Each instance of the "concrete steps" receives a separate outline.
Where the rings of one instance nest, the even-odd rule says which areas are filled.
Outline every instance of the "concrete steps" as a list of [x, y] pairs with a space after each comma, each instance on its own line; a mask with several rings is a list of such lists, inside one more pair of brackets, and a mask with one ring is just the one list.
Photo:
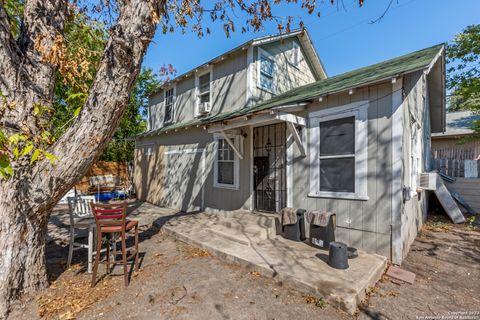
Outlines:
[[265, 229], [242, 231], [223, 226], [224, 225], [215, 225], [208, 228], [204, 229], [204, 231], [210, 234], [214, 237], [219, 237], [231, 241], [247, 246], [251, 246], [251, 242], [256, 242], [267, 239], [267, 233]]
[[[244, 217], [238, 220], [239, 214], [212, 217], [206, 214], [201, 214], [176, 218], [164, 225], [163, 230], [178, 239], [204, 249], [221, 258], [235, 263], [248, 269], [253, 270], [272, 277], [278, 281], [309, 294], [321, 296], [331, 304], [341, 308], [351, 314], [355, 313], [358, 305], [365, 297], [367, 292], [381, 277], [386, 265], [386, 258], [373, 254], [368, 254], [359, 250], [357, 258], [349, 260], [349, 268], [345, 270], [338, 270], [330, 267], [325, 260], [328, 252], [310, 246], [301, 242], [290, 241], [280, 237], [264, 240], [251, 234], [251, 226], [256, 226], [257, 230], [271, 230], [276, 223], [274, 217]], [[238, 230], [242, 224], [244, 229]], [[244, 226], [248, 225], [248, 233]], [[266, 236], [264, 232], [262, 237]]]
[[237, 232], [257, 237], [262, 240], [274, 238], [278, 233], [279, 222], [275, 215], [260, 214], [244, 211], [232, 211], [234, 212], [221, 213], [215, 214], [216, 218], [215, 225], [220, 225]]

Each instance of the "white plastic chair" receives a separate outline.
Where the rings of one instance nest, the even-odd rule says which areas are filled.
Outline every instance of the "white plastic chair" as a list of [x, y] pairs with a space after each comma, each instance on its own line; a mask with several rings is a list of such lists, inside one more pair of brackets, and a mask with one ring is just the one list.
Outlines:
[[[78, 249], [87, 248], [88, 250], [88, 266], [87, 270], [90, 274], [92, 271], [94, 248], [94, 230], [96, 225], [91, 210], [90, 203], [96, 201], [94, 196], [80, 196], [76, 197], [68, 197], [67, 199], [69, 207], [70, 225], [70, 238], [68, 259], [67, 264], [67, 268], [70, 267], [73, 255], [73, 251]], [[88, 243], [86, 244], [75, 242], [75, 229], [88, 229]]]

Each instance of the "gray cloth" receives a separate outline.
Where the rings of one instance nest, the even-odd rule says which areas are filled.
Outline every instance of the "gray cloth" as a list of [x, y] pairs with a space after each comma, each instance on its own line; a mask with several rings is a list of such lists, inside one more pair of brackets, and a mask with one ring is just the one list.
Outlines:
[[297, 209], [295, 208], [291, 208], [287, 207], [280, 210], [280, 217], [282, 225], [286, 225], [295, 224], [297, 221]]
[[326, 227], [328, 224], [331, 216], [336, 214], [335, 213], [329, 212], [313, 211], [311, 211], [307, 213], [307, 221], [311, 224], [319, 226]]

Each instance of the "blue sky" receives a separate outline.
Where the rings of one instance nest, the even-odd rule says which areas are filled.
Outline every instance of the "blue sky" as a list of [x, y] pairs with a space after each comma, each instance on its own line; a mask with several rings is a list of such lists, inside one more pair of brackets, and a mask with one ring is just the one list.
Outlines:
[[[298, 5], [287, 5], [275, 6], [274, 13], [279, 16], [286, 16], [290, 14], [301, 17], [311, 36], [313, 42], [329, 76], [338, 74], [450, 40], [467, 25], [480, 23], [480, 0], [394, 0], [390, 9], [381, 21], [373, 24], [369, 22], [382, 14], [390, 0], [366, 0], [363, 7], [359, 8], [355, 0], [344, 0], [345, 8], [330, 5], [330, 0], [323, 0], [321, 17], [311, 16], [298, 9]], [[148, 50], [143, 65], [157, 71], [161, 65], [171, 63], [176, 69], [178, 74], [185, 72], [236, 46], [255, 37], [277, 33], [276, 23], [267, 23], [265, 30], [260, 32], [234, 33], [227, 39], [219, 22], [211, 25], [212, 33], [199, 40], [192, 32], [183, 35], [179, 32], [165, 35], [158, 31]], [[242, 20], [240, 16], [236, 26], [240, 30]]]

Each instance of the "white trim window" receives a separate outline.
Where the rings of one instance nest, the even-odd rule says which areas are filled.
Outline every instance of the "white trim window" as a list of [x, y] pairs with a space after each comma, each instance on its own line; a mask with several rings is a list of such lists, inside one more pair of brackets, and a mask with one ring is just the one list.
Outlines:
[[197, 74], [196, 79], [196, 104], [197, 108], [196, 112], [196, 116], [208, 114], [211, 110], [212, 96], [212, 74], [211, 70], [204, 73]]
[[292, 45], [291, 60], [290, 62], [293, 66], [298, 68], [298, 66], [300, 62], [300, 48], [299, 44], [295, 41], [292, 41]]
[[368, 115], [368, 100], [339, 107], [331, 108], [311, 113], [309, 119], [310, 141], [309, 147], [310, 151], [310, 191], [309, 196], [316, 197], [368, 200], [367, 185], [367, 157], [368, 131], [367, 127]]
[[[239, 188], [239, 160], [233, 149], [222, 135], [214, 135], [215, 142], [214, 147], [215, 147], [214, 170], [214, 187], [220, 188], [237, 189]], [[238, 136], [229, 136], [229, 139], [236, 145], [238, 145]]]
[[145, 156], [152, 156], [153, 154], [153, 144], [147, 144], [149, 145], [144, 145], [143, 148], [143, 152]]
[[419, 126], [417, 122], [412, 117], [410, 130], [411, 134], [410, 153], [410, 193], [411, 197], [417, 195], [417, 189], [419, 178], [419, 174], [421, 171], [420, 165], [421, 145], [421, 131]]
[[275, 91], [275, 61], [273, 56], [266, 51], [258, 47], [258, 84], [257, 82], [258, 87], [273, 94]]
[[164, 91], [164, 123], [167, 124], [174, 122], [175, 110], [175, 102], [176, 98], [175, 87], [173, 87], [169, 89]]

